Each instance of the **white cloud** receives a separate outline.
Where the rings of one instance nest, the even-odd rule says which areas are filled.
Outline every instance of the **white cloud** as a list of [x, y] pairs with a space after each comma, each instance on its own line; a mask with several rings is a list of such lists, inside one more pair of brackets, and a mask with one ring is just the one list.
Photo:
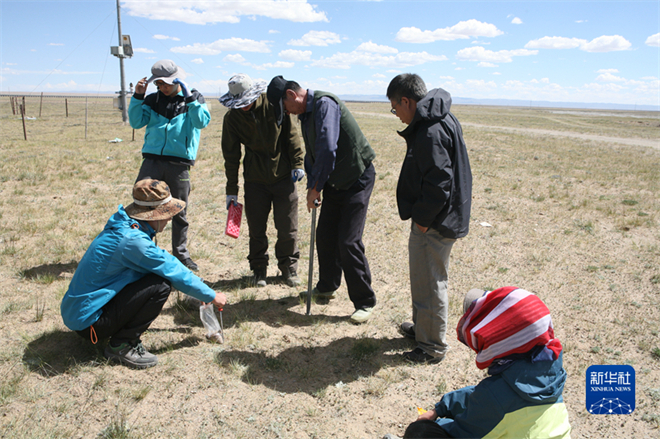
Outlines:
[[226, 55], [223, 59], [223, 61], [228, 62], [232, 62], [244, 65], [248, 65], [249, 64], [245, 58], [242, 55], [238, 54], [228, 54], [230, 55]]
[[386, 75], [379, 73], [375, 73], [377, 74], [373, 74], [372, 77], [377, 78], [386, 78]]
[[498, 65], [488, 62], [483, 62], [483, 61], [478, 64], [478, 67], [488, 67], [493, 68], [498, 67]]
[[619, 72], [618, 69], [601, 69], [597, 70], [597, 73], [617, 73]]
[[494, 89], [498, 87], [494, 81], [476, 80], [472, 80], [470, 79], [466, 81], [466, 85], [470, 88], [476, 90], [490, 89]]
[[222, 61], [236, 63], [244, 66], [253, 68], [257, 70], [264, 70], [270, 68], [292, 68], [295, 63], [291, 62], [278, 61], [274, 63], [267, 63], [259, 65], [248, 62], [242, 55], [238, 54], [229, 54], [224, 57]]
[[645, 44], [650, 46], [659, 47], [660, 47], [660, 33], [656, 33], [656, 34], [650, 36], [646, 39]]
[[18, 64], [16, 63], [4, 63], [4, 64], [10, 66], [14, 66]]
[[132, 50], [136, 53], [155, 53], [155, 51], [150, 49], [144, 48], [135, 48]]
[[491, 42], [475, 40], [476, 41], [472, 41], [471, 44], [476, 45], [490, 45], [491, 43]]
[[587, 20], [576, 20], [575, 22], [580, 24], [581, 23], [585, 23], [589, 21]]
[[550, 83], [549, 78], [543, 78], [539, 80], [535, 79], [530, 80], [530, 83], [534, 84], [538, 84], [543, 83], [548, 84]]
[[491, 74], [496, 75], [503, 75], [499, 72], [494, 72]]
[[303, 35], [302, 39], [291, 40], [286, 44], [294, 46], [327, 46], [331, 44], [336, 44], [341, 42], [340, 36], [338, 34], [328, 31], [311, 31]]
[[399, 53], [397, 49], [392, 47], [381, 45], [376, 44], [370, 41], [361, 44], [356, 50], [374, 53], [388, 54], [392, 54]]
[[292, 62], [278, 61], [274, 63], [266, 63], [262, 65], [253, 65], [254, 68], [258, 70], [264, 70], [268, 68], [293, 68], [295, 64]]
[[517, 17], [516, 17], [510, 22], [513, 24], [521, 24], [523, 23], [521, 19]]
[[276, 30], [272, 29], [267, 32], [270, 34], [277, 34], [282, 33], [278, 30]]
[[432, 55], [424, 51], [415, 53], [409, 52], [404, 52], [388, 55], [360, 50], [356, 50], [349, 53], [337, 53], [329, 57], [324, 57], [311, 63], [313, 67], [348, 69], [352, 65], [359, 65], [371, 67], [396, 68], [401, 68], [414, 66], [424, 64], [428, 62], [448, 60], [445, 56]]
[[624, 86], [616, 84], [610, 83], [604, 84], [591, 83], [583, 85], [583, 88], [589, 91], [596, 92], [619, 92], [625, 88]]
[[535, 55], [539, 52], [536, 50], [519, 49], [513, 50], [502, 50], [496, 52], [484, 49], [483, 47], [477, 46], [478, 47], [473, 47], [462, 49], [457, 52], [457, 58], [466, 61], [479, 61], [497, 63], [505, 63], [512, 62], [512, 56], [526, 56]]
[[294, 0], [224, 1], [191, 0], [156, 0], [152, 1], [136, 0], [124, 0], [122, 6], [129, 15], [155, 20], [178, 21], [190, 24], [238, 23], [243, 15], [250, 18], [261, 16], [273, 19], [279, 19], [297, 22], [305, 22], [328, 21], [325, 12], [318, 12], [315, 6], [310, 4], [305, 0]]
[[229, 39], [217, 40], [211, 43], [196, 43], [192, 45], [182, 46], [171, 48], [170, 51], [177, 53], [181, 53], [201, 55], [216, 55], [224, 51], [239, 51], [266, 53], [270, 52], [268, 45], [270, 41], [258, 41], [233, 37]]
[[647, 76], [645, 77], [640, 78], [643, 80], [656, 81], [659, 79], [653, 76]]
[[190, 61], [193, 63], [198, 64], [203, 64], [204, 62], [202, 58], [196, 58]]
[[484, 23], [474, 19], [471, 19], [466, 21], [462, 21], [451, 27], [439, 29], [432, 31], [423, 31], [415, 27], [405, 27], [400, 29], [397, 33], [395, 40], [400, 42], [417, 43], [428, 43], [441, 40], [446, 41], [450, 41], [460, 39], [467, 39], [473, 37], [494, 37], [504, 34], [495, 25], [488, 23]]
[[64, 46], [64, 44], [62, 43], [50, 43], [47, 45], [52, 46]]
[[596, 79], [596, 81], [605, 82], [623, 82], [627, 81], [624, 78], [618, 77], [609, 72], [605, 72], [607, 73], [600, 74]]
[[289, 61], [308, 61], [311, 59], [312, 51], [305, 51], [289, 49], [280, 51], [278, 55], [282, 58]]
[[67, 71], [58, 69], [37, 71], [25, 70], [18, 70], [6, 67], [5, 67], [0, 70], [1, 74], [14, 75], [24, 75], [28, 74], [47, 75], [80, 75], [95, 74], [99, 74], [99, 72], [89, 71]]
[[631, 47], [631, 43], [624, 38], [618, 35], [608, 36], [605, 35], [589, 41], [583, 39], [560, 37], [543, 37], [539, 39], [530, 41], [523, 47], [533, 49], [571, 49], [576, 48], [588, 52], [606, 52], [626, 50]]
[[612, 36], [603, 36], [596, 38], [590, 42], [580, 47], [580, 49], [589, 52], [606, 52], [627, 50], [631, 47], [631, 43], [624, 38], [618, 35], [614, 35]]
[[159, 40], [167, 40], [180, 41], [180, 39], [176, 37], [174, 37], [163, 35], [157, 34], [152, 36], [154, 37], [152, 38]]
[[588, 42], [582, 39], [575, 38], [555, 37], [557, 36], [549, 37], [547, 36], [536, 40], [532, 40], [527, 43], [524, 47], [530, 49], [570, 49], [577, 48]]

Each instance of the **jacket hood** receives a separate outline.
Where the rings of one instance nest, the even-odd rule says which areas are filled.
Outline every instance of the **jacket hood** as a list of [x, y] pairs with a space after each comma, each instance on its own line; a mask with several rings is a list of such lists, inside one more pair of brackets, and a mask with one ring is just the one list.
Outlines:
[[417, 110], [412, 122], [411, 125], [419, 119], [426, 120], [436, 120], [443, 119], [450, 111], [451, 103], [452, 101], [450, 93], [443, 89], [438, 88], [429, 91], [425, 97], [417, 103]]
[[501, 373], [503, 379], [522, 399], [539, 404], [539, 403], [548, 404], [553, 403], [561, 397], [566, 378], [566, 373], [562, 366], [563, 364], [563, 354], [560, 354], [559, 359], [552, 361], [543, 361], [531, 362], [528, 360], [521, 360], [517, 361], [510, 367]]
[[130, 218], [124, 209], [123, 205], [119, 205], [118, 211], [110, 217], [103, 230], [122, 228], [120, 227], [134, 228], [138, 228], [152, 238], [156, 235], [155, 231], [148, 223]]

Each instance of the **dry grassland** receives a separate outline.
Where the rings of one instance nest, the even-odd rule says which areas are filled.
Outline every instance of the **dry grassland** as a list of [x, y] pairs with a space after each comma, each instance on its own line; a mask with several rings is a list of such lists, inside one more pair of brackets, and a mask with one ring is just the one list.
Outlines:
[[[108, 99], [90, 100], [86, 141], [84, 99], [69, 100], [69, 118], [64, 118], [64, 98], [44, 101], [41, 118], [27, 121], [28, 141], [23, 140], [23, 127], [3, 97], [0, 110], [0, 438], [380, 438], [387, 432], [399, 434], [416, 418], [416, 406], [429, 407], [445, 392], [476, 383], [485, 375], [474, 365], [474, 354], [450, 336], [452, 350], [440, 365], [410, 365], [399, 356], [414, 346], [397, 332], [397, 324], [410, 318], [407, 242], [409, 224], [397, 218], [395, 188], [405, 146], [395, 131], [404, 127], [389, 111], [389, 104], [348, 104], [377, 153], [377, 177], [364, 237], [379, 302], [372, 321], [357, 327], [347, 320], [353, 308], [342, 285], [337, 299], [326, 305], [313, 305], [310, 318], [297, 297], [299, 291], [277, 283], [275, 264], [269, 268], [270, 286], [259, 290], [248, 286], [247, 225], [237, 241], [225, 236], [225, 179], [220, 140], [223, 107], [212, 101], [213, 122], [202, 134], [202, 144], [192, 176], [190, 249], [205, 281], [226, 292], [232, 303], [224, 311], [225, 345], [206, 342], [197, 311], [186, 308], [176, 292], [143, 339], [147, 349], [159, 355], [159, 366], [139, 372], [107, 363], [98, 350], [64, 327], [58, 309], [78, 260], [118, 206], [130, 202], [130, 190], [139, 169], [143, 130], [136, 132], [136, 141]], [[631, 437], [659, 438], [660, 421], [660, 148], [625, 145], [605, 138], [639, 139], [660, 146], [659, 114], [458, 106], [453, 110], [463, 124], [474, 176], [471, 233], [453, 247], [450, 270], [450, 326], [454, 328], [460, 316], [462, 294], [471, 288], [516, 285], [538, 294], [551, 309], [557, 335], [565, 346], [564, 362], [569, 377], [564, 393], [575, 438]], [[631, 364], [636, 369], [636, 412], [627, 416], [590, 416], [585, 409], [585, 370], [593, 364]], [[301, 278], [306, 279], [310, 216], [300, 205]], [[28, 100], [28, 116], [38, 116], [38, 99]], [[158, 241], [169, 250], [169, 227]], [[600, 141], [580, 139], [577, 134], [599, 135]], [[274, 244], [273, 223], [268, 230]]]

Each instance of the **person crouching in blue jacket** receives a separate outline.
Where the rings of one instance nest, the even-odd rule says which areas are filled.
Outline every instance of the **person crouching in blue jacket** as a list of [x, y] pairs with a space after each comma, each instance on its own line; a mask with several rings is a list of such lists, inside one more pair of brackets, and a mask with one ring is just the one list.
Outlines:
[[145, 350], [140, 338], [160, 313], [173, 287], [203, 302], [211, 302], [220, 308], [228, 301], [223, 293], [214, 291], [173, 256], [155, 244], [153, 239], [157, 233], [162, 232], [169, 221], [185, 207], [185, 202], [172, 197], [168, 185], [158, 180], [146, 179], [137, 182], [133, 188], [133, 202], [125, 207], [119, 205], [118, 210], [108, 221], [103, 230], [93, 241], [81, 260], [61, 304], [61, 312], [64, 323], [67, 327], [95, 344], [100, 340], [110, 339], [103, 353], [108, 360], [139, 369], [151, 367], [157, 364], [157, 357]]
[[458, 339], [477, 353], [476, 364], [479, 369], [488, 369], [488, 377], [475, 386], [470, 386], [445, 394], [437, 404], [408, 426], [403, 438], [570, 438], [570, 425], [562, 394], [567, 375], [562, 365], [562, 345], [555, 336], [549, 310], [537, 296], [520, 288], [509, 286], [490, 291], [472, 290], [467, 293], [464, 302], [464, 313], [457, 326]]

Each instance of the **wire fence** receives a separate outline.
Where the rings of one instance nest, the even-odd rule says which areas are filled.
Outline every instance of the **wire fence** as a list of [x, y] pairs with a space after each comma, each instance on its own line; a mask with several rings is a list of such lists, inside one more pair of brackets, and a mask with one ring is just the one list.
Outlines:
[[112, 97], [101, 96], [23, 95], [0, 95], [0, 117], [3, 127], [2, 139], [7, 140], [31, 140], [56, 139], [66, 133], [68, 138], [75, 130], [75, 137], [87, 139], [88, 133], [102, 124], [117, 122], [122, 123], [121, 112], [117, 107], [117, 100]]

